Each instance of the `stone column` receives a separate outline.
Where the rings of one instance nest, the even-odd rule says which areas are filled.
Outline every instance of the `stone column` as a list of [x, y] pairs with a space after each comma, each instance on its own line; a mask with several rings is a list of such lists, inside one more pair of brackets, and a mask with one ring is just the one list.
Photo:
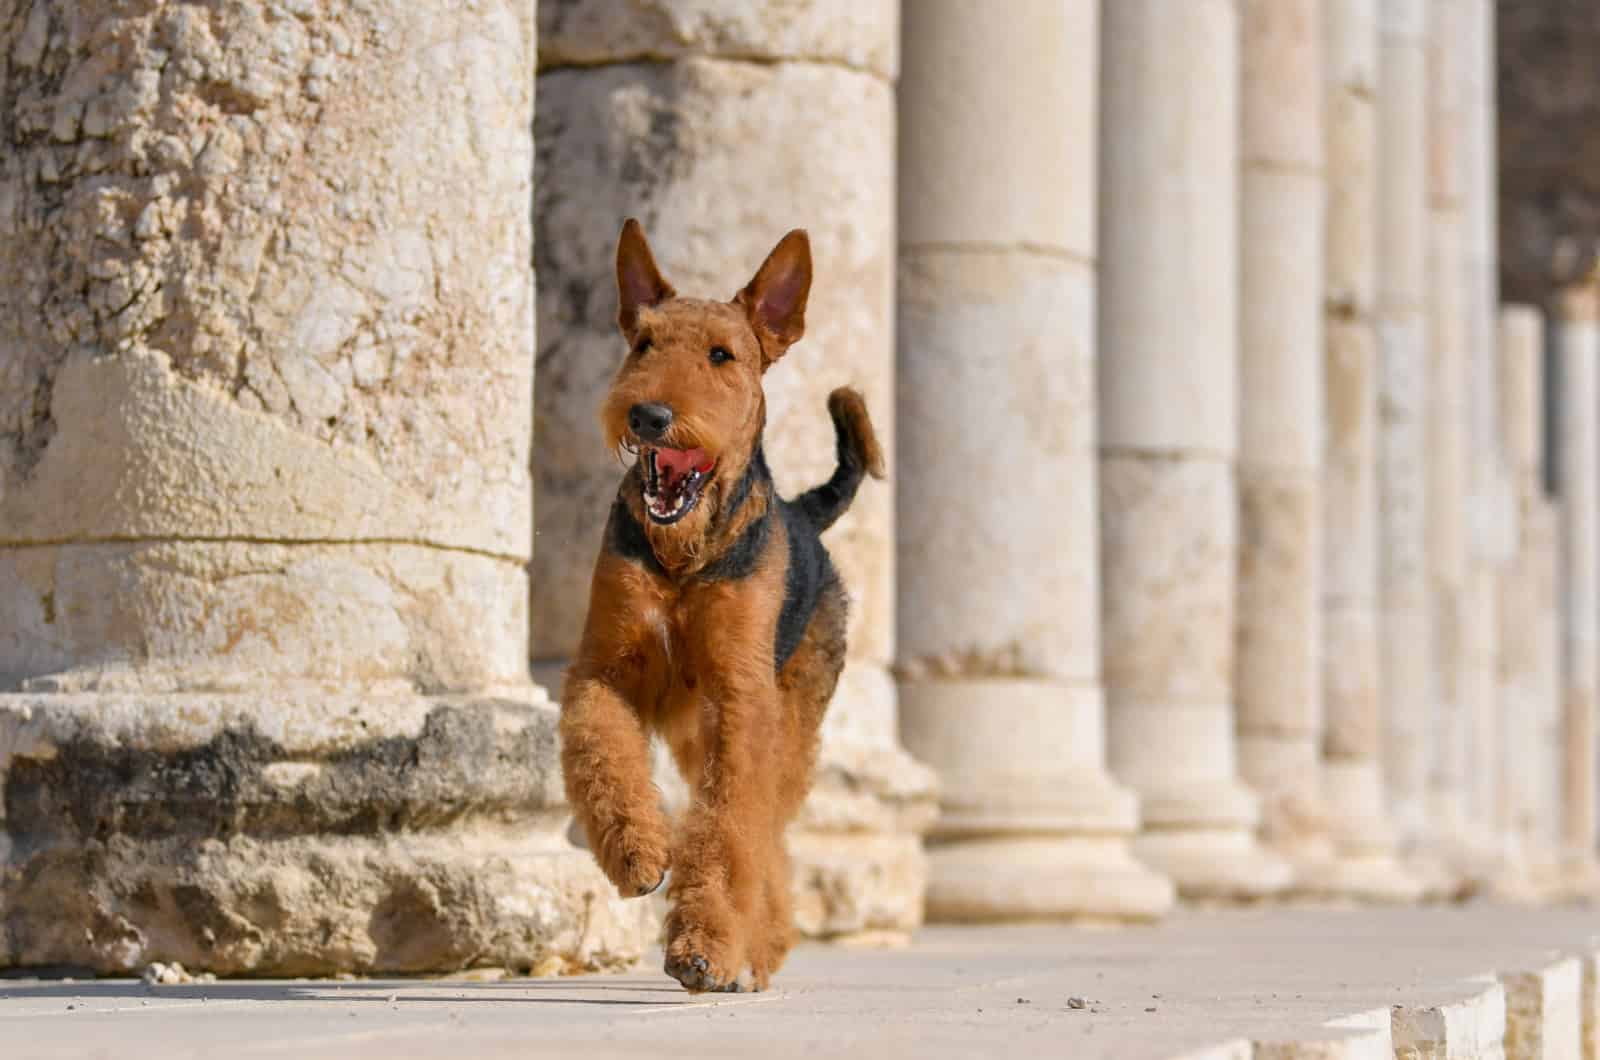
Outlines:
[[1474, 647], [1465, 654], [1472, 673], [1468, 685], [1470, 814], [1477, 828], [1492, 835], [1497, 817], [1500, 748], [1498, 680], [1492, 661], [1497, 657], [1500, 628], [1497, 587], [1503, 568], [1515, 552], [1518, 523], [1499, 410], [1501, 394], [1497, 340], [1500, 303], [1497, 218], [1498, 162], [1496, 144], [1495, 0], [1457, 0], [1462, 6], [1463, 133], [1462, 138], [1464, 241], [1466, 280], [1470, 437], [1468, 627], [1465, 634]]
[[1239, 559], [1236, 678], [1239, 772], [1263, 797], [1263, 837], [1296, 865], [1302, 886], [1322, 875], [1332, 854], [1321, 791], [1322, 697], [1322, 587], [1323, 327], [1324, 156], [1322, 58], [1323, 0], [1247, 0], [1242, 4], [1240, 313]]
[[1442, 869], [1417, 852], [1430, 840], [1427, 793], [1436, 722], [1427, 524], [1427, 473], [1428, 345], [1426, 319], [1428, 218], [1427, 155], [1426, 0], [1380, 0], [1377, 309], [1380, 371], [1379, 490], [1380, 649], [1385, 781], [1395, 820], [1426, 887], [1443, 888]]
[[1468, 446], [1467, 275], [1463, 205], [1463, 0], [1431, 0], [1427, 42], [1428, 134], [1427, 376], [1429, 387], [1425, 436], [1427, 544], [1434, 651], [1432, 656], [1436, 717], [1427, 800], [1430, 827], [1444, 859], [1457, 874], [1469, 873], [1481, 859], [1467, 817], [1466, 791], [1470, 729], [1465, 700], [1473, 678], [1466, 654]]
[[1120, 0], [1103, 8], [1100, 186], [1116, 192], [1101, 196], [1100, 367], [1103, 660], [1107, 701], [1109, 757], [1115, 774], [1141, 796], [1144, 822], [1136, 853], [1175, 880], [1181, 893], [1197, 896], [1258, 896], [1278, 891], [1290, 883], [1290, 866], [1258, 846], [1259, 801], [1237, 778], [1233, 694], [1238, 497], [1234, 476], [1238, 434], [1238, 142], [1239, 13], [1233, 0], [1202, 0], [1176, 5], [1153, 0]]
[[1507, 861], [1494, 887], [1505, 898], [1529, 899], [1543, 894], [1556, 856], [1544, 832], [1544, 812], [1551, 801], [1542, 790], [1558, 782], [1559, 762], [1550, 752], [1549, 729], [1556, 722], [1555, 689], [1548, 682], [1559, 650], [1553, 617], [1557, 525], [1543, 485], [1544, 322], [1540, 311], [1530, 306], [1507, 306], [1502, 312], [1499, 342], [1504, 383], [1502, 413], [1508, 458], [1519, 503], [1518, 550], [1502, 572], [1499, 591], [1502, 626], [1500, 649], [1500, 764], [1498, 823], [1508, 849]]
[[1596, 691], [1600, 681], [1600, 603], [1597, 599], [1597, 553], [1600, 549], [1600, 432], [1596, 432], [1600, 406], [1597, 365], [1600, 360], [1600, 294], [1593, 277], [1562, 292], [1556, 310], [1557, 347], [1561, 374], [1559, 430], [1559, 489], [1561, 520], [1560, 575], [1562, 618], [1562, 764], [1561, 842], [1566, 880], [1563, 888], [1573, 894], [1595, 894], [1600, 888], [1600, 865], [1596, 864], [1597, 829], [1596, 824]]
[[[1106, 773], [1099, 650], [1098, 529], [1094, 447], [1095, 146], [1099, 0], [1019, 0], [1004, 18], [969, 0], [920, 0], [905, 11], [900, 108], [900, 219], [898, 409], [898, 657], [903, 735], [909, 750], [941, 776], [941, 816], [930, 847], [929, 916], [958, 919], [1053, 916], [1150, 919], [1172, 905], [1172, 886], [1131, 859], [1128, 842], [1139, 826], [1136, 799]], [[997, 464], [997, 454], [1027, 454]]]
[[1324, 0], [1326, 50], [1324, 88], [1327, 173], [1324, 378], [1327, 414], [1324, 465], [1323, 609], [1324, 647], [1322, 682], [1326, 720], [1323, 763], [1324, 789], [1337, 861], [1327, 874], [1327, 890], [1374, 900], [1404, 901], [1416, 898], [1420, 887], [1395, 861], [1395, 837], [1387, 817], [1381, 770], [1377, 525], [1378, 362], [1375, 324], [1377, 185], [1376, 97], [1378, 36], [1376, 0]]
[[[621, 471], [601, 440], [595, 411], [625, 349], [615, 324], [614, 251], [622, 218], [638, 216], [665, 273], [683, 295], [732, 298], [787, 229], [808, 228], [816, 267], [803, 340], [766, 376], [768, 456], [779, 487], [787, 496], [826, 479], [836, 460], [825, 397], [840, 384], [860, 387], [887, 450], [894, 440], [894, 122], [898, 0], [860, 2], [546, 0], [541, 4], [536, 186], [537, 262], [542, 275], [561, 277], [538, 292], [540, 384], [535, 422], [536, 535], [533, 647], [538, 673], [557, 671], [576, 648], [587, 603], [589, 576]], [[849, 513], [825, 538], [851, 596], [850, 659], [827, 717], [817, 784], [792, 834], [797, 923], [807, 934], [828, 936], [913, 928], [921, 921], [927, 869], [919, 837], [937, 812], [932, 775], [899, 748], [894, 678], [894, 526], [892, 489], [868, 481]]]
[[529, 5], [496, 1], [442, 12], [384, 0], [355, 8], [92, 4], [36, 3], [0, 30], [10, 69], [0, 94], [9, 140], [0, 151], [0, 785], [0, 965], [65, 963], [123, 975], [155, 959], [237, 975], [436, 971], [486, 963], [547, 972], [627, 965], [647, 944], [644, 908], [620, 902], [587, 855], [567, 842], [551, 704], [526, 676], [532, 350], [530, 201], [533, 31]]

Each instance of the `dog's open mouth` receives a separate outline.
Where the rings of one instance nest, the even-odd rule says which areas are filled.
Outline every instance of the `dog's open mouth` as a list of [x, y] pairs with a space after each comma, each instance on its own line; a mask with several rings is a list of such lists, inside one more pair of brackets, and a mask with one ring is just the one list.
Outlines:
[[643, 497], [647, 513], [653, 522], [662, 525], [674, 523], [689, 513], [696, 505], [707, 477], [716, 462], [701, 449], [644, 448], [641, 453], [644, 482]]

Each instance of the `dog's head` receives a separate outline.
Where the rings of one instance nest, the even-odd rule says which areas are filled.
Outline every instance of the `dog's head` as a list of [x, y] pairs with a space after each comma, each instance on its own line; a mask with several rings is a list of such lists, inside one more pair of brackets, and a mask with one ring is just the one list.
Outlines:
[[808, 237], [802, 229], [789, 232], [774, 248], [748, 285], [727, 302], [681, 298], [659, 272], [639, 222], [630, 218], [624, 225], [617, 248], [618, 322], [629, 349], [601, 409], [602, 426], [609, 447], [639, 453], [645, 513], [654, 525], [703, 529], [752, 457], [765, 421], [763, 373], [802, 337], [812, 271]]

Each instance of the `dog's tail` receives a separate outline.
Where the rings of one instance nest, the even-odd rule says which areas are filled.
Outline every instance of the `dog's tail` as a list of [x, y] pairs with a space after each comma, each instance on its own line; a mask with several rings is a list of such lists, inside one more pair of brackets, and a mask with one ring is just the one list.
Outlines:
[[870, 420], [862, 394], [851, 388], [843, 387], [835, 390], [829, 395], [828, 408], [836, 431], [837, 467], [827, 482], [802, 494], [795, 503], [819, 532], [828, 528], [849, 509], [865, 473], [882, 480], [885, 476], [884, 457]]

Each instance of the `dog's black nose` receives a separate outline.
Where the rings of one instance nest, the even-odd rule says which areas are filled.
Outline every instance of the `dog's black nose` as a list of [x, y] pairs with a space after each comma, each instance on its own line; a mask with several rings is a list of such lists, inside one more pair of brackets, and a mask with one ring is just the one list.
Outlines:
[[641, 440], [647, 442], [658, 441], [673, 422], [673, 411], [669, 406], [659, 403], [642, 403], [633, 405], [629, 411], [629, 428]]

